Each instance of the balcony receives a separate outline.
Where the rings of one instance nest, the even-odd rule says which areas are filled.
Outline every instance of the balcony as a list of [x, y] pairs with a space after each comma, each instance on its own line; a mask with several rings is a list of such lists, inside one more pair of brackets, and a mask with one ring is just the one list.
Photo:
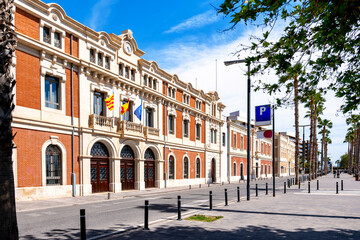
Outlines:
[[138, 135], [142, 134], [143, 130], [143, 128], [141, 124], [139, 124], [123, 120], [121, 120], [117, 119], [117, 132], [123, 134], [121, 135], [130, 134], [134, 134]]
[[43, 39], [43, 41], [50, 44], [51, 42], [51, 40], [50, 35], [44, 34]]
[[114, 127], [114, 118], [110, 117], [101, 116], [93, 114], [89, 115], [89, 126], [90, 128], [94, 128], [95, 126], [108, 127]]
[[144, 127], [144, 137], [147, 138], [158, 138], [160, 135], [160, 130], [156, 128], [150, 127]]

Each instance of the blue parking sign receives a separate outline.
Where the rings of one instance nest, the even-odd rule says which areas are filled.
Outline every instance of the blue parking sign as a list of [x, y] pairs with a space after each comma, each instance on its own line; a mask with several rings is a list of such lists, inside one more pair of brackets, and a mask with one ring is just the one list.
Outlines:
[[272, 109], [270, 104], [266, 105], [258, 106], [255, 107], [255, 126], [264, 126], [271, 125], [271, 109]]

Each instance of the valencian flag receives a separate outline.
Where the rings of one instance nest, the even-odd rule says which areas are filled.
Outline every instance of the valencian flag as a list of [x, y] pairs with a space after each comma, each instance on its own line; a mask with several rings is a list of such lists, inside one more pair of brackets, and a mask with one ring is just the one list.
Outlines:
[[111, 112], [114, 108], [114, 94], [111, 95], [111, 96], [105, 99], [106, 105]]
[[128, 98], [128, 102], [124, 104], [121, 106], [121, 110], [120, 114], [122, 115], [126, 113], [124, 112], [127, 112], [129, 109], [129, 100]]
[[137, 110], [134, 111], [134, 113], [138, 118], [141, 122], [142, 114], [142, 101], [143, 101], [141, 98], [141, 103], [139, 107], [135, 109]]

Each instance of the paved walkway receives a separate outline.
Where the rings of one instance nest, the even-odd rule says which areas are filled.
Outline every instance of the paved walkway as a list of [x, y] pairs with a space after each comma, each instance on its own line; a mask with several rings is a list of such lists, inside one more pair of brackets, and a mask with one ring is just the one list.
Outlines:
[[[174, 220], [165, 220], [161, 222], [150, 224], [150, 230], [146, 231], [141, 229], [129, 231], [101, 239], [223, 239], [337, 239], [360, 239], [360, 182], [355, 182], [353, 177], [343, 173], [340, 178], [334, 178], [330, 175], [319, 178], [320, 190], [316, 190], [316, 180], [311, 182], [311, 193], [309, 194], [307, 188], [307, 182], [302, 184], [300, 191], [297, 186], [292, 186], [285, 195], [278, 189], [276, 198], [262, 195], [249, 201], [233, 202], [226, 206], [216, 207], [214, 211], [200, 210], [197, 213], [214, 216], [223, 216], [224, 218], [212, 223], [207, 223], [185, 220], [180, 221]], [[339, 182], [339, 194], [336, 194], [336, 182]], [[344, 180], [344, 190], [341, 191], [341, 180]]]

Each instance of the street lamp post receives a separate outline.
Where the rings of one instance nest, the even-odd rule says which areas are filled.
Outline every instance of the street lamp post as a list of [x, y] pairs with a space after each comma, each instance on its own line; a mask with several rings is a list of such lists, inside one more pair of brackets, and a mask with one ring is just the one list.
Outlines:
[[[251, 91], [250, 71], [250, 63], [247, 63], [248, 69], [247, 73], [248, 77], [247, 88], [247, 199], [249, 202], [250, 198], [250, 129], [251, 125], [250, 120], [250, 109], [251, 101], [250, 103], [251, 97], [250, 99]], [[224, 61], [225, 66], [227, 66], [240, 63], [244, 63], [246, 62], [245, 58], [240, 60]]]
[[303, 157], [303, 174], [301, 175], [304, 175], [305, 171], [305, 127], [311, 126], [308, 124], [306, 125], [300, 125], [298, 126], [303, 128], [303, 149], [302, 153]]

